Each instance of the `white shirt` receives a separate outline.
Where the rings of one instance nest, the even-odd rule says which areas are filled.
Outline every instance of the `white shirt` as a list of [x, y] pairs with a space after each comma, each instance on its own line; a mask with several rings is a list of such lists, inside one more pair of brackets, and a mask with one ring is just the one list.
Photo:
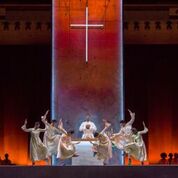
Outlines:
[[[83, 132], [82, 138], [84, 139], [89, 138], [94, 138], [94, 135], [93, 134], [97, 129], [94, 123], [90, 121], [86, 121], [82, 122], [79, 128], [79, 131]], [[90, 125], [90, 128], [88, 129], [85, 127], [88, 125]]]

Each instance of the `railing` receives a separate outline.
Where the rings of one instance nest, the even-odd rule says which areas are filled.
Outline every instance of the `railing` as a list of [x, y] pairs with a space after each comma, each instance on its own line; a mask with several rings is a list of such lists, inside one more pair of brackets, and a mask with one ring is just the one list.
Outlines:
[[47, 31], [45, 30], [50, 31], [51, 29], [51, 22], [44, 22], [38, 21], [34, 22], [30, 21], [9, 21], [1, 20], [0, 23], [0, 31], [17, 31], [15, 32], [22, 31], [35, 31], [33, 30], [40, 31]]

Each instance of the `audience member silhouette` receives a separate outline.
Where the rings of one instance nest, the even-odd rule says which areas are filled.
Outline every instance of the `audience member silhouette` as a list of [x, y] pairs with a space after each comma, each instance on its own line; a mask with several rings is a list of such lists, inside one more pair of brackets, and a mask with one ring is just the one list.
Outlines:
[[3, 165], [11, 165], [12, 164], [10, 159], [9, 158], [9, 154], [7, 152], [4, 156], [5, 158], [2, 162]]
[[0, 165], [2, 165], [2, 160], [0, 156]]
[[159, 164], [167, 164], [167, 160], [166, 157], [167, 159], [167, 154], [164, 152], [160, 154], [161, 159], [159, 160]]
[[172, 164], [178, 164], [178, 153], [174, 153], [174, 157], [172, 161]]
[[173, 159], [173, 155], [174, 154], [170, 153], [168, 155], [169, 159], [168, 157], [168, 164], [172, 164]]

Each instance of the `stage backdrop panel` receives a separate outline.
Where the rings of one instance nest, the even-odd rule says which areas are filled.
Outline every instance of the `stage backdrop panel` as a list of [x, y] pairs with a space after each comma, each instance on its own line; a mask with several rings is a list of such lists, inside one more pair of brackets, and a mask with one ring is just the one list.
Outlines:
[[[103, 127], [102, 122], [103, 118], [110, 120], [114, 130], [118, 131], [119, 127], [119, 120], [123, 119], [123, 82], [122, 49], [122, 0], [91, 0], [87, 2], [86, 0], [53, 0], [53, 55], [52, 88], [52, 117], [58, 120], [61, 116], [65, 122], [64, 126], [76, 129], [75, 137], [80, 137], [81, 136], [78, 130], [80, 123], [85, 120], [85, 116], [89, 113], [100, 131]], [[74, 27], [70, 24], [86, 24], [87, 8], [88, 6], [88, 24], [93, 25], [99, 24], [99, 26], [88, 27], [88, 34], [85, 27]], [[86, 39], [89, 42], [86, 44]]]

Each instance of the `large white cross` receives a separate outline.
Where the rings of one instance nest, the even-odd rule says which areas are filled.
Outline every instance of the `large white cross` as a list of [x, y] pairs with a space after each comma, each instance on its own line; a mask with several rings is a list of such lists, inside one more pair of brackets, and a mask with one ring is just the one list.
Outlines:
[[89, 24], [88, 21], [88, 5], [86, 5], [86, 20], [85, 24], [71, 24], [70, 27], [85, 27], [86, 31], [86, 47], [85, 45], [86, 49], [86, 57], [85, 58], [87, 64], [88, 62], [88, 29], [89, 27], [93, 27], [100, 28], [105, 26], [102, 24]]

